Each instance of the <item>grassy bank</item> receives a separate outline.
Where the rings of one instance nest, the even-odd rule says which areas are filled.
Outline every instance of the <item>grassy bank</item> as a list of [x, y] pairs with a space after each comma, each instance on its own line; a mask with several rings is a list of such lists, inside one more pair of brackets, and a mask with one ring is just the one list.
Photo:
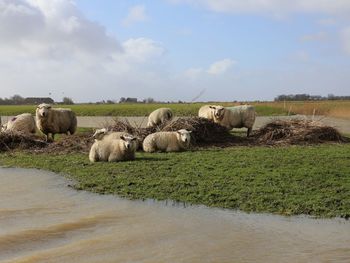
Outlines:
[[160, 200], [168, 199], [211, 206], [235, 209], [252, 212], [268, 212], [289, 215], [305, 214], [324, 217], [350, 217], [350, 144], [344, 145], [301, 146], [272, 148], [264, 147], [240, 147], [221, 149], [211, 149], [192, 152], [156, 154], [137, 153], [137, 160], [131, 162], [90, 164], [86, 155], [82, 154], [58, 155], [37, 155], [26, 153], [8, 153], [0, 155], [0, 165], [7, 166], [38, 168], [66, 174], [77, 181], [77, 188], [104, 194], [115, 194], [129, 198], [152, 198]]
[[[77, 115], [82, 116], [146, 116], [154, 110], [160, 107], [168, 107], [174, 110], [176, 116], [197, 116], [199, 108], [203, 105], [203, 103], [181, 104], [132, 104], [126, 103], [124, 104], [103, 104], [98, 105], [90, 104], [68, 105], [60, 105], [56, 107], [68, 107], [75, 111]], [[35, 113], [36, 105], [0, 105], [0, 115], [4, 116], [17, 115], [24, 112], [29, 112], [33, 114]], [[264, 116], [285, 115], [289, 112], [280, 108], [267, 105], [257, 105], [256, 109], [259, 116]], [[224, 103], [221, 105], [230, 106], [236, 105], [232, 103]]]

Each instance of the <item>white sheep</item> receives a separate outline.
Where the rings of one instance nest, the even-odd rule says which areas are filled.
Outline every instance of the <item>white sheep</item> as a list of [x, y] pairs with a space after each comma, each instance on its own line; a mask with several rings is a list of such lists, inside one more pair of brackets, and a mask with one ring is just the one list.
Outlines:
[[205, 105], [203, 106], [199, 109], [198, 114], [199, 117], [208, 119], [214, 121], [214, 112], [213, 107], [216, 108], [214, 107], [219, 107], [221, 106], [213, 105]]
[[147, 127], [151, 127], [159, 125], [167, 121], [170, 121], [173, 117], [173, 113], [171, 109], [169, 108], [160, 108], [150, 113], [148, 120]]
[[132, 136], [132, 135], [126, 132], [117, 132], [111, 131], [106, 128], [101, 128], [103, 129], [99, 129], [95, 130], [95, 133], [91, 136], [96, 140], [101, 140], [105, 138], [107, 138], [120, 139], [122, 135], [123, 136]]
[[18, 115], [10, 119], [6, 124], [2, 125], [1, 131], [5, 132], [6, 131], [16, 131], [24, 133], [35, 133], [36, 131], [36, 127], [34, 117], [29, 113], [24, 113], [19, 115]]
[[45, 134], [47, 142], [49, 140], [49, 136], [51, 133], [51, 139], [54, 140], [54, 135], [63, 133], [68, 134], [74, 134], [77, 128], [77, 119], [75, 113], [70, 109], [57, 108], [53, 108], [50, 104], [43, 103], [38, 106], [36, 110], [36, 123], [38, 128], [41, 132]]
[[238, 106], [227, 108], [222, 107], [224, 106], [209, 106], [210, 109], [212, 109], [213, 121], [225, 127], [230, 130], [234, 128], [240, 128], [244, 127], [247, 128], [247, 137], [249, 136], [252, 130], [255, 120], [256, 116], [256, 112], [254, 106], [248, 105], [241, 105], [243, 106]]
[[95, 141], [90, 150], [89, 157], [90, 162], [106, 161], [111, 162], [129, 160], [135, 160], [136, 142], [136, 138], [129, 136], [121, 136], [120, 139], [115, 139], [111, 137], [105, 137], [101, 140], [95, 140]]
[[190, 143], [191, 136], [190, 135], [191, 131], [187, 131], [185, 128], [180, 130], [171, 132], [157, 132], [149, 135], [144, 139], [143, 146], [144, 151], [147, 152], [163, 151], [168, 152], [175, 152], [187, 149], [189, 147]]

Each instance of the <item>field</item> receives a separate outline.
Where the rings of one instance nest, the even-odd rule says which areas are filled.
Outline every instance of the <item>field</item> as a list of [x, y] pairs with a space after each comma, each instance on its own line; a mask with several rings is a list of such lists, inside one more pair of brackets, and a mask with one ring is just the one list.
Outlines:
[[[60, 107], [66, 107], [71, 108], [80, 116], [146, 116], [154, 110], [160, 107], [168, 107], [172, 108], [177, 116], [196, 116], [199, 108], [206, 103], [190, 103], [150, 104], [125, 103], [123, 104], [87, 104], [65, 105], [60, 105]], [[256, 106], [258, 116], [272, 116], [293, 114], [316, 115], [322, 115], [350, 119], [350, 101], [332, 101], [310, 102], [297, 101], [297, 102], [253, 102], [249, 103]], [[0, 105], [0, 115], [6, 116], [11, 115], [16, 115], [25, 112], [35, 113], [36, 105]], [[220, 104], [226, 106], [234, 106], [239, 104], [237, 103], [222, 103], [216, 102], [215, 104]]]
[[209, 206], [236, 209], [249, 212], [267, 212], [285, 215], [294, 215], [303, 214], [321, 217], [350, 217], [350, 145], [329, 144], [320, 146], [263, 147], [234, 147], [223, 149], [214, 148], [192, 152], [157, 154], [138, 153], [135, 161], [116, 163], [99, 163], [91, 164], [85, 154], [53, 155], [22, 153], [18, 152], [0, 154], [0, 166], [11, 166], [37, 168], [65, 174], [77, 181], [76, 188], [103, 194], [116, 194], [122, 197], [144, 199], [151, 198], [159, 200], [169, 199], [194, 204], [203, 204]]
[[287, 101], [285, 102], [270, 102], [258, 104], [257, 105], [281, 109], [294, 114], [311, 115], [321, 115], [325, 116], [341, 118], [350, 119], [350, 101], [291, 101]]
[[[60, 105], [59, 107], [68, 107], [75, 111], [78, 116], [146, 116], [154, 110], [160, 107], [168, 107], [172, 108], [177, 116], [197, 116], [199, 108], [205, 104], [199, 103], [185, 104], [130, 104], [126, 103], [124, 104], [101, 104], [97, 105], [93, 104]], [[5, 116], [16, 115], [25, 112], [35, 113], [36, 105], [26, 105], [10, 106], [0, 105], [0, 115]], [[280, 108], [267, 105], [257, 105], [256, 107], [258, 115], [262, 116], [285, 115], [289, 112]], [[223, 103], [223, 105], [228, 106], [237, 105], [233, 103]]]

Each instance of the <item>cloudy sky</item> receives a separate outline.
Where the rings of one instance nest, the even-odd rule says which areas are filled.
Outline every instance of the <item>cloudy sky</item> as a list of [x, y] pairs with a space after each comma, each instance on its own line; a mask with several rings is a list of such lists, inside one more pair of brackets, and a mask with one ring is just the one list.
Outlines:
[[109, 99], [116, 100], [122, 97], [154, 98], [158, 100], [174, 101], [181, 100], [190, 101], [201, 93], [199, 100], [271, 100], [279, 94], [302, 93], [325, 95], [329, 94], [350, 95], [350, 0], [344, 0], [151, 0], [145, 1], [117, 0], [0, 0], [0, 97], [8, 97], [17, 94], [24, 96], [50, 96], [58, 101], [67, 96], [78, 102], [100, 101]]

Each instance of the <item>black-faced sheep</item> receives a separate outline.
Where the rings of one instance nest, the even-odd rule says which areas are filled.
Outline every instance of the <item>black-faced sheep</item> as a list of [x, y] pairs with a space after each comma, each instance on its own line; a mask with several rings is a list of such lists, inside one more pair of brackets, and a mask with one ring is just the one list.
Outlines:
[[158, 132], [148, 135], [144, 140], [143, 144], [143, 148], [145, 152], [154, 152], [158, 151], [169, 152], [175, 152], [187, 149], [189, 147], [190, 143], [191, 136], [190, 135], [191, 131], [188, 131], [184, 129], [179, 130], [171, 132]]
[[54, 134], [74, 134], [77, 128], [77, 119], [75, 113], [70, 109], [56, 108], [52, 108], [51, 104], [40, 104], [36, 110], [36, 121], [37, 127], [41, 132], [45, 134], [47, 142], [49, 140], [49, 136], [51, 133], [51, 139], [54, 140]]

